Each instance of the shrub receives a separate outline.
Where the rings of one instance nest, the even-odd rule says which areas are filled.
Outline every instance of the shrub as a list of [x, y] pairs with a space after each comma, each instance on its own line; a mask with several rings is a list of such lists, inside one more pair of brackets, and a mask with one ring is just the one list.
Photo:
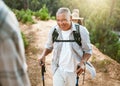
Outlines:
[[21, 21], [23, 23], [30, 23], [30, 24], [34, 23], [34, 19], [33, 21], [32, 17], [34, 13], [35, 12], [33, 12], [30, 10], [29, 9], [25, 10], [22, 9], [21, 11], [15, 10], [13, 10], [15, 13], [18, 20], [19, 21]]
[[46, 9], [46, 5], [43, 5], [43, 6], [40, 10], [35, 13], [35, 15], [36, 17], [41, 19], [42, 20], [46, 20], [50, 19], [50, 15], [47, 8]]
[[102, 15], [95, 15], [90, 17], [89, 20], [86, 21], [86, 27], [89, 29], [90, 33], [91, 42], [105, 54], [106, 54], [112, 58], [113, 59], [120, 63], [120, 58], [119, 60], [120, 54], [120, 43], [118, 35], [115, 33], [114, 32], [112, 29], [113, 28], [111, 24], [112, 19], [109, 18], [109, 20], [107, 15], [105, 15], [107, 16], [100, 14]]
[[119, 60], [120, 54], [120, 42], [118, 37], [117, 34], [116, 35], [113, 31], [109, 30], [108, 29], [110, 28], [106, 29], [104, 30], [106, 31], [102, 31], [103, 28], [99, 29], [93, 30], [90, 31], [91, 41], [96, 47], [100, 49], [100, 51], [101, 51], [105, 54], [106, 54], [112, 58], [113, 59], [120, 63], [120, 58]]
[[28, 48], [26, 47], [30, 44], [29, 43], [24, 33], [22, 31], [21, 33], [24, 45], [25, 48]]

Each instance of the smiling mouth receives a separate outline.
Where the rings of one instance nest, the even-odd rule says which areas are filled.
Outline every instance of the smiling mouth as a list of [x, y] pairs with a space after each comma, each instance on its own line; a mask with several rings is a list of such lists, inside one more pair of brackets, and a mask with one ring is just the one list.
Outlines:
[[66, 25], [59, 25], [62, 27], [66, 27]]
[[65, 29], [65, 26], [60, 26], [60, 28]]

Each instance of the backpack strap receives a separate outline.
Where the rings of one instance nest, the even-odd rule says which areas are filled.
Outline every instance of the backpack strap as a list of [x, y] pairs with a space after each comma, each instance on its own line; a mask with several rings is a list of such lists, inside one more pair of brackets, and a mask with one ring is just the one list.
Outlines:
[[59, 40], [57, 39], [59, 35], [59, 34], [56, 29], [57, 28], [55, 28], [52, 35], [52, 39], [53, 43], [56, 42], [77, 42], [74, 40]]
[[55, 28], [52, 34], [52, 38], [53, 44], [57, 39], [59, 34], [58, 33], [56, 29], [57, 28]]
[[76, 24], [75, 27], [76, 27], [76, 31], [73, 31], [74, 38], [75, 40], [79, 46], [82, 46], [81, 41], [80, 30], [79, 31], [80, 26]]
[[59, 34], [56, 29], [56, 27], [54, 30], [52, 34], [52, 39], [53, 43], [56, 42], [77, 42], [78, 45], [81, 46], [81, 38], [79, 29], [79, 25], [75, 25], [76, 29], [76, 31], [73, 31], [74, 40], [59, 40], [57, 39], [59, 35]]

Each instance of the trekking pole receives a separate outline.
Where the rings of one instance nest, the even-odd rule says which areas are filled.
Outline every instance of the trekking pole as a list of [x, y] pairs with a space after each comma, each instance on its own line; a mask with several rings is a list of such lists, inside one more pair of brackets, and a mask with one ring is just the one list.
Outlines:
[[[83, 76], [83, 80], [82, 84], [84, 85], [85, 77], [86, 68], [86, 64], [84, 62], [84, 71]], [[79, 77], [77, 73], [76, 82], [76, 86], [79, 86], [79, 83], [78, 85], [79, 81]], [[79, 66], [78, 66], [77, 69], [81, 67]]]
[[[44, 72], [46, 72], [45, 68], [45, 64], [41, 66], [41, 70], [42, 78], [43, 86], [45, 86], [45, 81], [44, 76]], [[44, 63], [42, 62], [42, 60], [40, 64]]]
[[79, 76], [77, 74], [76, 81], [76, 86], [80, 86], [78, 84], [79, 80]]
[[[77, 73], [76, 82], [76, 86], [80, 86], [78, 85], [79, 81], [79, 75]], [[81, 67], [79, 66], [76, 68], [79, 69]]]
[[84, 62], [84, 68], [83, 79], [83, 83], [82, 83], [84, 86], [85, 76], [86, 68], [86, 64]]

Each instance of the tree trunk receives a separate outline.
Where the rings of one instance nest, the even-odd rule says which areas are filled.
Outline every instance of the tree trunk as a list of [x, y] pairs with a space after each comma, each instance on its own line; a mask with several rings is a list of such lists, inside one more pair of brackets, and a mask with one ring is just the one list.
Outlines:
[[29, 0], [24, 0], [24, 7], [25, 11], [27, 9], [29, 9]]

